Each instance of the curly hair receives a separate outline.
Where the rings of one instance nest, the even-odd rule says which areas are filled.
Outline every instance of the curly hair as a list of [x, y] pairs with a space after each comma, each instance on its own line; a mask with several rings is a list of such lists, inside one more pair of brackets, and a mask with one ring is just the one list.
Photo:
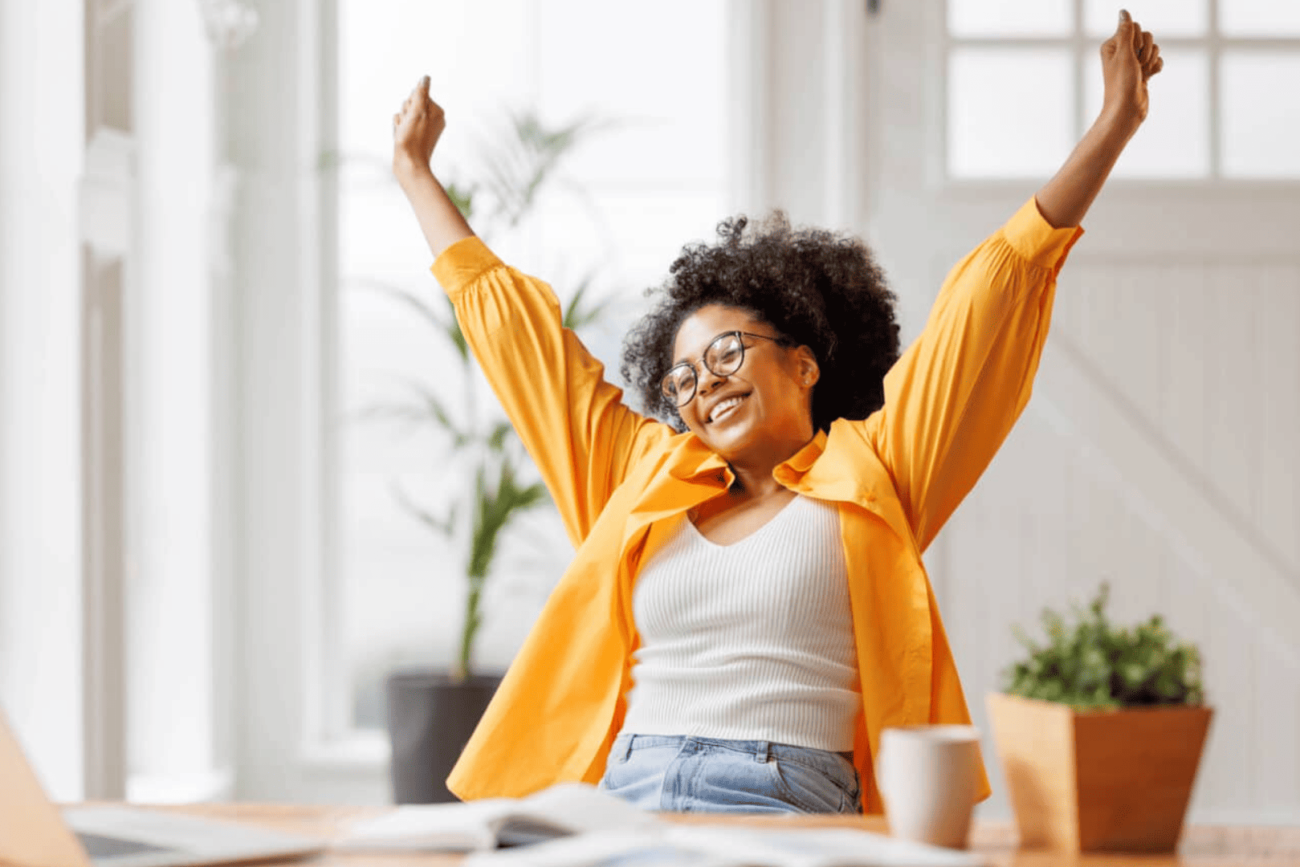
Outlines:
[[664, 285], [647, 290], [647, 296], [661, 295], [656, 306], [631, 329], [624, 341], [620, 373], [644, 410], [682, 431], [686, 428], [675, 405], [661, 393], [660, 382], [671, 365], [677, 331], [684, 320], [702, 307], [715, 304], [743, 309], [774, 328], [793, 345], [807, 345], [815, 355], [821, 374], [813, 393], [812, 418], [815, 429], [826, 430], [836, 418], [864, 419], [884, 404], [883, 377], [899, 356], [899, 329], [896, 319], [895, 296], [887, 287], [884, 274], [861, 239], [821, 229], [792, 227], [785, 213], [779, 211], [753, 226], [744, 215], [725, 220], [717, 226], [718, 242], [687, 244], [672, 265]]

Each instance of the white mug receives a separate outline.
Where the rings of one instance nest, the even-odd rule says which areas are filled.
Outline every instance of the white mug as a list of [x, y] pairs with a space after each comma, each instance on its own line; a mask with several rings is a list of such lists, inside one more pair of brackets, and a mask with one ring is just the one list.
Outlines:
[[882, 733], [876, 763], [876, 777], [884, 802], [891, 832], [895, 837], [951, 848], [965, 848], [979, 781], [981, 764], [979, 731], [971, 725], [923, 725], [903, 728], [887, 728]]

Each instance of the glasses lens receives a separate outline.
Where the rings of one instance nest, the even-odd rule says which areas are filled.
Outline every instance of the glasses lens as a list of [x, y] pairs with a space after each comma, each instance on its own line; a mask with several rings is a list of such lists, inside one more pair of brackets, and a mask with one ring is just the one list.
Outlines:
[[674, 402], [678, 407], [690, 401], [693, 396], [695, 388], [695, 373], [693, 368], [688, 365], [679, 365], [668, 372], [663, 379], [661, 387], [665, 396]]
[[719, 376], [726, 376], [734, 373], [740, 368], [744, 358], [744, 346], [740, 334], [733, 332], [719, 336], [711, 343], [706, 351], [704, 359], [705, 365], [715, 374]]

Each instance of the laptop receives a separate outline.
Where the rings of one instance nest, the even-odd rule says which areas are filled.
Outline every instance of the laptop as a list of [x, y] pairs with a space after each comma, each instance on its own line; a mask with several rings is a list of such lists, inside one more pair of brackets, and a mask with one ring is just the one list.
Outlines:
[[0, 708], [0, 865], [7, 867], [189, 867], [305, 858], [325, 850], [325, 841], [166, 812], [120, 806], [82, 806], [59, 810], [48, 800]]

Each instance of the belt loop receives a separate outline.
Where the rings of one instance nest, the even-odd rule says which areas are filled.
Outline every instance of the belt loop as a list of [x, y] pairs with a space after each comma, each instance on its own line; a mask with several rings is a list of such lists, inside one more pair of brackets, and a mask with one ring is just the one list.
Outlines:
[[635, 735], [629, 734], [622, 737], [623, 743], [617, 748], [616, 757], [620, 763], [628, 762], [635, 738]]
[[771, 756], [771, 743], [766, 741], [760, 741], [755, 752], [755, 760], [760, 763], [764, 763], [768, 762]]

